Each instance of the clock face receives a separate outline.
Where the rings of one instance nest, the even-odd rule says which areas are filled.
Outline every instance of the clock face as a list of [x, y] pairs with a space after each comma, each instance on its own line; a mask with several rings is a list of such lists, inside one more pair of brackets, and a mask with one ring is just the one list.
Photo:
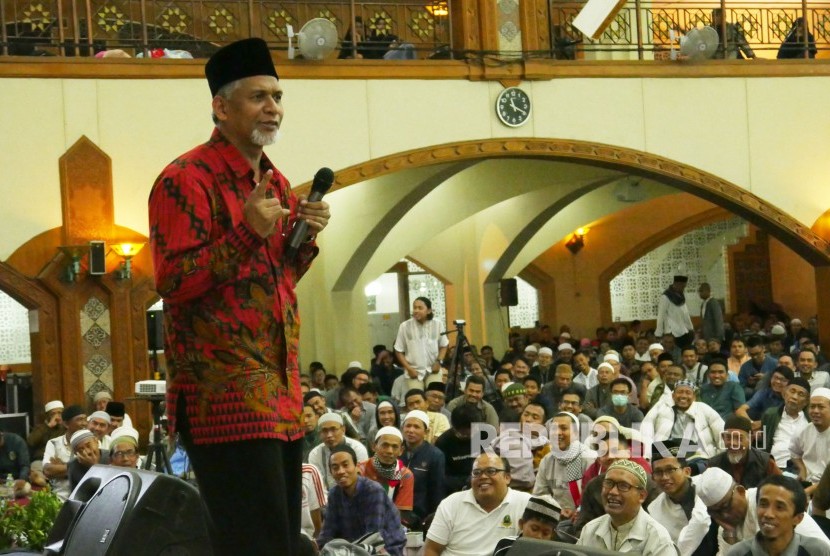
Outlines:
[[531, 110], [531, 102], [527, 93], [518, 87], [511, 87], [502, 91], [497, 98], [496, 107], [496, 112], [501, 122], [510, 127], [519, 127], [528, 121]]

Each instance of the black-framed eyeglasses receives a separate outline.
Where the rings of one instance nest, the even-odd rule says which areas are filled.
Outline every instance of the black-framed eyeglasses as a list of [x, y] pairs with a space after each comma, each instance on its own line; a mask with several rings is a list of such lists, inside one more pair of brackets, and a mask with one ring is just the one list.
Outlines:
[[488, 477], [493, 477], [499, 473], [507, 470], [499, 468], [491, 467], [485, 468], [472, 469], [471, 476], [474, 478], [478, 478], [484, 475]]
[[135, 457], [138, 453], [134, 450], [128, 450], [124, 451], [117, 451], [113, 453], [113, 458], [117, 458], [119, 459], [127, 457]]
[[657, 469], [653, 470], [652, 475], [656, 480], [662, 477], [667, 476], [681, 469], [681, 467], [666, 467], [668, 468]]
[[602, 483], [603, 490], [611, 491], [616, 487], [619, 492], [624, 493], [629, 492], [633, 488], [640, 489], [641, 487], [628, 483], [624, 481], [614, 481], [609, 479], [605, 479]]

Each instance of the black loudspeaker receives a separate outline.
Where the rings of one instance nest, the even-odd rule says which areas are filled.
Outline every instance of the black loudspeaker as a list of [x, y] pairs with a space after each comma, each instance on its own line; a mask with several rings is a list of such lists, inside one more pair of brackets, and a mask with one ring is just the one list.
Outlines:
[[89, 255], [89, 275], [102, 275], [106, 274], [106, 249], [104, 241], [90, 241], [89, 246], [90, 250]]
[[46, 555], [115, 556], [119, 555], [140, 556], [209, 556], [213, 554], [208, 534], [206, 513], [196, 488], [176, 477], [147, 471], [109, 466], [95, 465], [86, 474], [62, 508], [50, 533], [46, 548]]
[[518, 299], [518, 286], [517, 281], [514, 277], [509, 279], [504, 279], [500, 280], [500, 306], [517, 306], [519, 302]]
[[155, 310], [146, 312], [147, 327], [148, 349], [151, 351], [164, 351], [163, 310]]

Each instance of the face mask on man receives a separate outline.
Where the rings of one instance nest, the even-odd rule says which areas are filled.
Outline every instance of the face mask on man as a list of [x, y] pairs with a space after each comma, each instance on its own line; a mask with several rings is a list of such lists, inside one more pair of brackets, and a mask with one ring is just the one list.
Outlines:
[[629, 403], [629, 399], [628, 395], [622, 394], [612, 394], [611, 399], [613, 405], [619, 407], [625, 406]]

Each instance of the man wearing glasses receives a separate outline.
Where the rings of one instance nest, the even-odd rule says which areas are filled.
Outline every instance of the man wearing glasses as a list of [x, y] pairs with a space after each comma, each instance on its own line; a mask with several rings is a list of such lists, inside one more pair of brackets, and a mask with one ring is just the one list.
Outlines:
[[679, 441], [668, 440], [661, 442], [655, 442], [652, 448], [652, 478], [662, 492], [648, 507], [648, 513], [664, 526], [677, 546], [681, 555], [708, 555], [717, 553], [717, 545], [713, 538], [706, 539], [711, 523], [706, 506], [696, 495], [695, 488], [690, 479], [691, 470], [686, 463], [686, 451]]
[[761, 418], [764, 412], [771, 407], [779, 407], [784, 404], [783, 393], [789, 383], [794, 377], [793, 371], [784, 366], [780, 366], [772, 371], [769, 387], [757, 391], [748, 402], [737, 409], [734, 414], [750, 419], [752, 422], [752, 430], [755, 431], [759, 430], [761, 426]]
[[[733, 545], [745, 539], [750, 539], [760, 532], [756, 509], [757, 499], [757, 488], [746, 489], [735, 483], [728, 473], [719, 468], [709, 468], [703, 473], [693, 478], [697, 495], [707, 507], [710, 516], [721, 527], [718, 536], [719, 554], [726, 554]], [[802, 520], [795, 528], [795, 532], [803, 536], [818, 539], [830, 547], [830, 542], [813, 518], [805, 513]]]
[[424, 556], [454, 556], [466, 554], [491, 554], [500, 539], [520, 533], [519, 522], [530, 498], [530, 494], [510, 489], [510, 466], [506, 459], [493, 454], [483, 453], [474, 462], [471, 477], [471, 489], [450, 495], [439, 506], [427, 535]]
[[667, 530], [643, 509], [642, 505], [646, 498], [647, 473], [640, 465], [629, 460], [618, 460], [610, 466], [602, 483], [602, 500], [606, 514], [591, 521], [583, 529], [577, 544], [591, 548], [598, 548], [622, 553], [635, 552], [644, 556], [665, 556], [679, 554]]

